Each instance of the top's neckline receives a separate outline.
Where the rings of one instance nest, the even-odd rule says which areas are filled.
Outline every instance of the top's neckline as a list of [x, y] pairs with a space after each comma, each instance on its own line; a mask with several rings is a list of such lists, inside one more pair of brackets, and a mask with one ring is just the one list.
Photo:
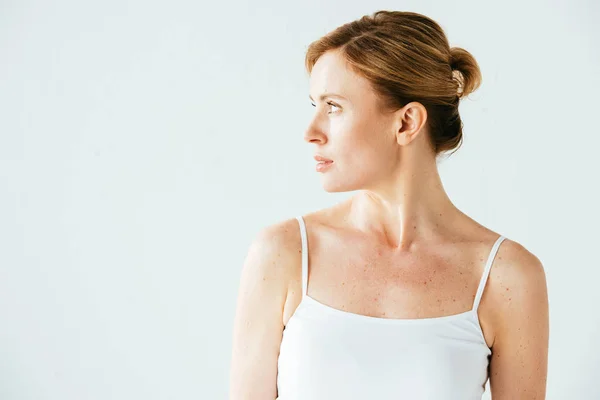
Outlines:
[[[442, 322], [469, 317], [475, 317], [479, 326], [479, 321], [476, 312], [473, 308], [469, 310], [460, 313], [443, 316], [422, 318], [388, 318], [378, 317], [355, 313], [335, 308], [325, 304], [305, 294], [301, 302], [307, 301], [312, 303], [333, 314], [357, 320], [388, 324], [421, 324]], [[301, 305], [301, 304], [298, 305], [298, 309]]]

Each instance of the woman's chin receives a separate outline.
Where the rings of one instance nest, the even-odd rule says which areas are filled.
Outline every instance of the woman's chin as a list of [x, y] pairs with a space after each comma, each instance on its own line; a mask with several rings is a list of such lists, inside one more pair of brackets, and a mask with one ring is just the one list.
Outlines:
[[322, 186], [323, 190], [329, 193], [335, 193], [352, 191], [357, 189], [353, 187], [355, 185], [349, 185], [348, 182], [344, 183], [333, 179], [328, 179], [326, 177], [322, 179]]

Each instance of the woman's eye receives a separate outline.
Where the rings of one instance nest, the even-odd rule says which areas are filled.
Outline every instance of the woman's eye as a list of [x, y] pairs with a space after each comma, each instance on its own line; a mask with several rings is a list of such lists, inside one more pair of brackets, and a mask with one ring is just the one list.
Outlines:
[[333, 107], [340, 108], [338, 106], [330, 102], [327, 102], [327, 104]]
[[[326, 104], [331, 105], [329, 106], [335, 107], [339, 109], [339, 106], [336, 105], [331, 102], [327, 102]], [[315, 107], [317, 106], [313, 103], [310, 104], [314, 107]], [[331, 113], [333, 112], [329, 112], [327, 113]]]

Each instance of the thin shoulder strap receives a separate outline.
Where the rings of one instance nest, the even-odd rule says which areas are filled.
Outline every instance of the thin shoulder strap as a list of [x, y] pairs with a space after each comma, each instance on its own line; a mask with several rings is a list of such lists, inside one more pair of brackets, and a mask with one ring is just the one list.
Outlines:
[[295, 218], [299, 221], [302, 243], [302, 297], [303, 299], [307, 292], [308, 270], [308, 258], [307, 239], [307, 235], [306, 228], [304, 220], [302, 216], [298, 216]]
[[491, 268], [494, 259], [501, 243], [506, 239], [504, 236], [500, 235], [492, 247], [486, 263], [484, 269], [476, 294], [475, 300], [474, 301], [473, 310], [477, 311], [487, 281]]

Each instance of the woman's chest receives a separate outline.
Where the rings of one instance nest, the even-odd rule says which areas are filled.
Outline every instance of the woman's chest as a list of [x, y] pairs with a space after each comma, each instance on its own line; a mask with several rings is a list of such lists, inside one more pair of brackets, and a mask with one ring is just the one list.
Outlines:
[[478, 256], [472, 251], [444, 246], [401, 254], [394, 254], [369, 242], [347, 242], [343, 245], [323, 241], [318, 245], [313, 245], [309, 259], [307, 293], [312, 297], [332, 307], [359, 314], [387, 318], [427, 318], [455, 314], [471, 309], [483, 265]]

